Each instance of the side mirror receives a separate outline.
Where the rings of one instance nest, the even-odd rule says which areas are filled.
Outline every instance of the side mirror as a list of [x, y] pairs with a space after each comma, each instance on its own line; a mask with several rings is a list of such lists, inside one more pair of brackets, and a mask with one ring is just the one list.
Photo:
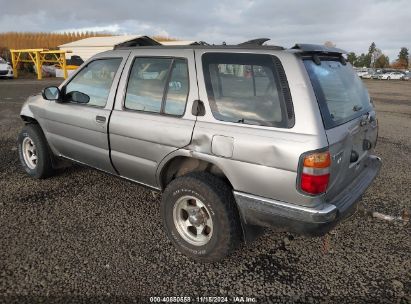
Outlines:
[[90, 101], [90, 97], [86, 94], [78, 91], [74, 91], [67, 93], [65, 97], [68, 101], [71, 101], [79, 103], [84, 104], [88, 103]]
[[43, 90], [42, 93], [43, 98], [47, 100], [59, 100], [61, 94], [59, 88], [54, 86], [50, 86], [52, 87], [48, 87]]

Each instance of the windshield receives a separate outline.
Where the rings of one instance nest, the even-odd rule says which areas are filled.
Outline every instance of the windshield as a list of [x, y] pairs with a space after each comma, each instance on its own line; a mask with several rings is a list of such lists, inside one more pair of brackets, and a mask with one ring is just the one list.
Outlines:
[[8, 63], [2, 58], [0, 58], [0, 63], [5, 64], [3, 63]]
[[319, 66], [310, 59], [304, 60], [304, 63], [309, 74], [320, 108], [326, 129], [332, 128], [360, 116], [372, 108], [369, 95], [363, 84], [349, 63], [343, 65], [340, 61], [326, 58], [321, 60], [321, 64]]

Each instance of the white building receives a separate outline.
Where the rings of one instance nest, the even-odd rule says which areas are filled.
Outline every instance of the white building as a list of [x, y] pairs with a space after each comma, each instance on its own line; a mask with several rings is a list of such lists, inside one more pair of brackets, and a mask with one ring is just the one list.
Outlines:
[[70, 59], [74, 55], [81, 57], [85, 61], [96, 54], [102, 52], [109, 50], [112, 50], [117, 47], [126, 46], [140, 46], [161, 45], [160, 43], [154, 40], [147, 36], [137, 35], [124, 35], [120, 36], [96, 37], [86, 38], [58, 46], [60, 50], [66, 50], [66, 59]]

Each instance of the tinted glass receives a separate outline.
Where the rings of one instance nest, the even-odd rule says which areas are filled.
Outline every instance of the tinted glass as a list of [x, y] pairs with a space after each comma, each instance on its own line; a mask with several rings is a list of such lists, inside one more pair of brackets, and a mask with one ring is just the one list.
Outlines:
[[166, 58], [136, 58], [130, 73], [125, 100], [125, 107], [129, 109], [152, 112], [160, 112], [169, 70], [172, 63], [172, 59]]
[[68, 97], [68, 101], [70, 101], [70, 93], [78, 91], [87, 95], [91, 98], [87, 104], [88, 105], [103, 107], [106, 105], [107, 100], [112, 84], [114, 78], [122, 59], [120, 58], [114, 58], [112, 59], [100, 59], [91, 62], [76, 75], [65, 88], [65, 93]]
[[285, 109], [278, 88], [279, 86], [273, 62], [272, 57], [268, 55], [242, 54], [207, 54], [203, 55], [203, 63], [208, 96], [214, 117], [220, 120], [250, 124], [283, 127], [285, 122]]
[[176, 115], [184, 115], [185, 107], [189, 90], [188, 69], [186, 60], [180, 59], [175, 59], [174, 63], [170, 77], [170, 80], [168, 84], [168, 88], [167, 95], [165, 103], [165, 108], [164, 112], [167, 114]]
[[344, 65], [338, 60], [322, 60], [320, 65], [315, 64], [312, 60], [305, 60], [304, 62], [307, 69], [318, 99], [319, 99], [322, 116], [327, 129], [334, 127], [357, 117], [368, 111], [372, 108], [368, 93], [363, 84], [349, 63]]

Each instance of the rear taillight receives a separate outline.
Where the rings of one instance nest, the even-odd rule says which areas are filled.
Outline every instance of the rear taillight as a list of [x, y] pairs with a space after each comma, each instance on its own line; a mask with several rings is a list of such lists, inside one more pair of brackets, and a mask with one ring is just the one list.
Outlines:
[[327, 188], [329, 180], [331, 160], [330, 154], [327, 150], [326, 152], [316, 152], [304, 155], [302, 161], [302, 167], [300, 173], [300, 189], [304, 192], [311, 195], [317, 195], [325, 192]]

